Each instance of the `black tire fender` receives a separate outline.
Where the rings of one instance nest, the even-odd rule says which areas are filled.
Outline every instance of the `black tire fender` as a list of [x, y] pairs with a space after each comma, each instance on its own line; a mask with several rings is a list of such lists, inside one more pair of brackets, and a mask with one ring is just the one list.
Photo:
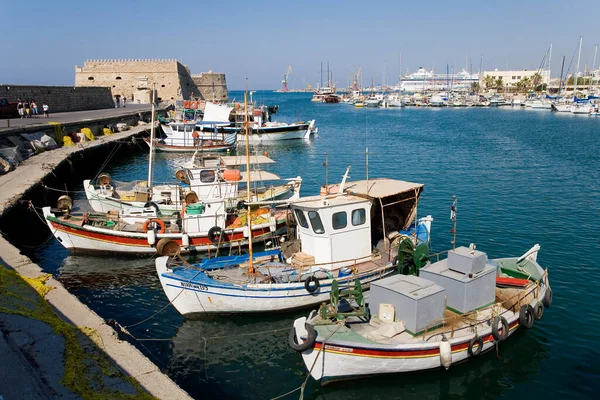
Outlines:
[[144, 206], [144, 208], [154, 208], [157, 214], [157, 215], [161, 215], [160, 214], [159, 206], [154, 202], [146, 202]]
[[222, 242], [224, 238], [223, 230], [219, 227], [217, 226], [213, 226], [215, 227], [210, 228], [208, 232], [208, 237], [210, 241], [214, 244], [218, 244]]
[[544, 306], [542, 302], [538, 301], [537, 305], [534, 308], [535, 319], [537, 320], [541, 320], [543, 316], [544, 312]]
[[[470, 340], [468, 348], [468, 352], [469, 356], [474, 357], [480, 355], [483, 348], [483, 343], [484, 345], [483, 338], [479, 335], [475, 336]], [[473, 347], [477, 344], [477, 346], [474, 351]]]
[[[510, 328], [507, 319], [502, 316], [497, 316], [493, 318], [492, 325], [492, 334], [493, 338], [497, 341], [504, 341], [508, 336]], [[498, 326], [501, 322], [502, 329], [500, 332]]]
[[522, 326], [529, 329], [533, 327], [535, 320], [535, 312], [533, 308], [530, 304], [526, 304], [521, 306], [519, 314], [519, 321]]
[[[310, 293], [314, 293], [318, 290], [320, 286], [320, 282], [318, 278], [317, 279], [314, 275], [310, 275], [305, 281], [304, 286], [306, 290]], [[310, 284], [313, 283], [313, 285]]]
[[294, 350], [298, 352], [303, 352], [313, 347], [317, 336], [316, 332], [313, 326], [305, 322], [305, 328], [308, 333], [307, 340], [302, 343], [297, 343], [296, 338], [296, 333], [295, 328], [293, 325], [290, 331], [288, 338], [289, 346]]
[[547, 287], [542, 301], [544, 306], [549, 309], [552, 303], [553, 294], [552, 293], [552, 289], [549, 287]]

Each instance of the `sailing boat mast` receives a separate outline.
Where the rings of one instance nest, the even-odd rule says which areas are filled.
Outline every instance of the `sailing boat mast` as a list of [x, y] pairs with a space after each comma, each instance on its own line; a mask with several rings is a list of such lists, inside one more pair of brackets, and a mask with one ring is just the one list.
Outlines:
[[588, 92], [592, 93], [591, 92], [593, 81], [594, 74], [596, 63], [596, 59], [598, 46], [596, 45], [595, 44], [594, 56], [593, 60], [593, 64], [590, 76], [590, 80]]
[[247, 95], [248, 85], [246, 78], [246, 90], [244, 93], [244, 108], [245, 112], [244, 123], [245, 128], [246, 148], [246, 166], [247, 186], [246, 190], [247, 194], [247, 220], [248, 230], [249, 252], [249, 257], [248, 272], [254, 273], [253, 261], [252, 232], [251, 209], [250, 200], [251, 202], [251, 197], [250, 190], [251, 186], [250, 181], [250, 166], [249, 143], [249, 132], [248, 109]]
[[582, 36], [580, 36], [579, 46], [578, 55], [577, 65], [576, 72], [574, 79], [574, 86], [573, 93], [575, 96], [578, 81], [578, 77], [580, 64], [580, 59], [582, 44]]
[[151, 99], [152, 103], [151, 112], [151, 122], [150, 143], [148, 171], [148, 178], [147, 183], [149, 190], [152, 186], [153, 168], [153, 156], [155, 133], [155, 94], [156, 96], [155, 89], [155, 84], [154, 82]]
[[559, 89], [558, 93], [560, 97], [562, 87], [563, 85], [563, 75], [565, 59], [565, 56], [563, 56], [562, 64], [561, 69], [560, 79], [559, 82]]

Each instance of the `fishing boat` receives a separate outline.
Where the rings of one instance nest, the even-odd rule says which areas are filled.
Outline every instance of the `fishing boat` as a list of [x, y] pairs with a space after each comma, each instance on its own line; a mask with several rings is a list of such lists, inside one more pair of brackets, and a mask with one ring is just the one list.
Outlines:
[[[249, 214], [242, 210], [228, 209], [225, 199], [212, 199], [190, 204], [186, 203], [179, 214], [165, 216], [152, 207], [145, 208], [140, 211], [124, 209], [119, 212], [74, 214], [48, 207], [42, 208], [44, 217], [52, 233], [64, 247], [75, 252], [99, 253], [123, 253], [140, 254], [171, 253], [204, 252], [233, 248], [239, 249], [248, 245], [249, 241], [262, 242], [285, 231], [287, 210], [275, 210], [265, 207], [253, 211]], [[243, 225], [249, 215], [253, 223], [250, 231]]]
[[540, 246], [536, 245], [520, 257], [492, 259], [472, 246], [451, 249], [442, 260], [440, 254], [428, 260], [416, 252], [399, 252], [400, 264], [407, 263], [414, 267], [402, 273], [371, 283], [369, 305], [366, 306], [360, 283], [351, 285], [336, 283], [330, 294], [330, 303], [304, 317], [295, 320], [289, 336], [289, 343], [292, 348], [302, 354], [303, 361], [311, 376], [323, 384], [335, 380], [356, 378], [379, 374], [411, 372], [444, 368], [449, 369], [451, 365], [477, 357], [490, 350], [502, 348], [503, 342], [520, 327], [531, 328], [551, 304], [552, 295], [547, 272], [536, 262]]
[[410, 236], [422, 242], [428, 242], [432, 219], [430, 216], [415, 220], [418, 200], [423, 189], [422, 184], [386, 179], [378, 179], [346, 183], [347, 172], [341, 184], [327, 186], [323, 195], [300, 198], [290, 204], [295, 221], [295, 235], [289, 240], [283, 242], [280, 249], [234, 257], [217, 257], [190, 266], [163, 256], [156, 259], [156, 269], [163, 289], [171, 304], [184, 316], [218, 313], [240, 313], [280, 311], [312, 306], [328, 299], [334, 281], [342, 283], [359, 280], [366, 289], [371, 283], [395, 272], [394, 258], [400, 238]]
[[[234, 207], [246, 197], [246, 191], [239, 188], [245, 173], [237, 170], [245, 162], [245, 158], [238, 156], [210, 156], [199, 154], [193, 154], [192, 159], [174, 174], [181, 184], [164, 184], [154, 185], [145, 180], [122, 182], [113, 180], [109, 174], [102, 173], [94, 180], [84, 180], [83, 185], [86, 196], [93, 210], [100, 213], [112, 211], [119, 212], [125, 208], [130, 210], [139, 211], [152, 206], [163, 215], [179, 213], [186, 202], [195, 201], [207, 201], [214, 198], [225, 199], [227, 208]], [[300, 177], [288, 179], [282, 184], [276, 184], [282, 179], [275, 174], [260, 169], [258, 166], [276, 162], [263, 155], [252, 155], [250, 162], [252, 168], [250, 172], [250, 180], [253, 184], [251, 197], [256, 201], [282, 200], [299, 196], [302, 181]]]
[[230, 117], [230, 121], [226, 124], [220, 124], [214, 128], [201, 122], [196, 123], [197, 128], [202, 132], [207, 133], [214, 129], [218, 133], [226, 135], [237, 134], [239, 140], [245, 140], [245, 135], [244, 126], [247, 114], [248, 118], [249, 142], [254, 143], [296, 139], [309, 139], [311, 134], [315, 131], [315, 120], [301, 121], [290, 123], [272, 121], [271, 115], [277, 111], [278, 106], [262, 106], [246, 108], [242, 108], [237, 103]]
[[[223, 131], [218, 127], [230, 125], [229, 116], [234, 107], [206, 102], [203, 119], [200, 121], [195, 120], [187, 121], [178, 121], [160, 124], [164, 135], [154, 140], [152, 144], [158, 151], [177, 152], [216, 152], [232, 150], [235, 147], [237, 139], [237, 130]], [[150, 145], [152, 141], [148, 140], [146, 142]]]

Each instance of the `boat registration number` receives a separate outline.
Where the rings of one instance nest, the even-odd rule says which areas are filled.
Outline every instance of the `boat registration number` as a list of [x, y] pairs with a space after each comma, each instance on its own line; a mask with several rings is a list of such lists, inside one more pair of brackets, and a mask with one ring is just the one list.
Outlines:
[[186, 288], [190, 288], [199, 290], [204, 291], [208, 291], [208, 287], [204, 285], [200, 285], [187, 282], [180, 282], [181, 286], [185, 287]]

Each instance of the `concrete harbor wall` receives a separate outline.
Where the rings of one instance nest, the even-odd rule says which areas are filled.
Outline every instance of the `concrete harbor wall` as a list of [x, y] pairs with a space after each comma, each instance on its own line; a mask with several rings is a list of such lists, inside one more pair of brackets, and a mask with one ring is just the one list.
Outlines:
[[[14, 245], [16, 241], [36, 243], [36, 237], [47, 236], [48, 232], [33, 210], [28, 210], [30, 204], [37, 207], [54, 204], [56, 197], [63, 193], [50, 191], [45, 187], [57, 187], [58, 183], [71, 182], [98, 169], [107, 155], [118, 147], [121, 152], [144, 151], [138, 140], [131, 140], [147, 134], [148, 125], [105, 137], [101, 137], [94, 141], [81, 143], [77, 146], [64, 147], [29, 158], [14, 170], [0, 177], [0, 232], [0, 252], [3, 261], [0, 265], [0, 269], [7, 267], [16, 270], [22, 277], [38, 278], [44, 274], [43, 270], [20, 252]], [[82, 332], [94, 332], [95, 340], [106, 354], [123, 373], [135, 379], [143, 389], [155, 398], [166, 399], [190, 399], [189, 395], [182, 390], [155, 365], [133, 346], [127, 342], [119, 340], [115, 332], [105, 321], [66, 290], [60, 282], [50, 277], [41, 284], [44, 298], [61, 318], [75, 329]], [[50, 358], [50, 350], [42, 347], [40, 352], [47, 352]], [[0, 327], [2, 327], [4, 314], [0, 313]], [[75, 396], [67, 398], [79, 398]]]
[[19, 98], [23, 100], [35, 100], [37, 104], [39, 114], [43, 114], [42, 105], [44, 101], [50, 108], [50, 112], [62, 112], [114, 108], [114, 102], [111, 95], [110, 88], [102, 87], [86, 87], [82, 88], [63, 86], [34, 86], [20, 85], [0, 84], [0, 98], [6, 98], [10, 102], [17, 102]]

